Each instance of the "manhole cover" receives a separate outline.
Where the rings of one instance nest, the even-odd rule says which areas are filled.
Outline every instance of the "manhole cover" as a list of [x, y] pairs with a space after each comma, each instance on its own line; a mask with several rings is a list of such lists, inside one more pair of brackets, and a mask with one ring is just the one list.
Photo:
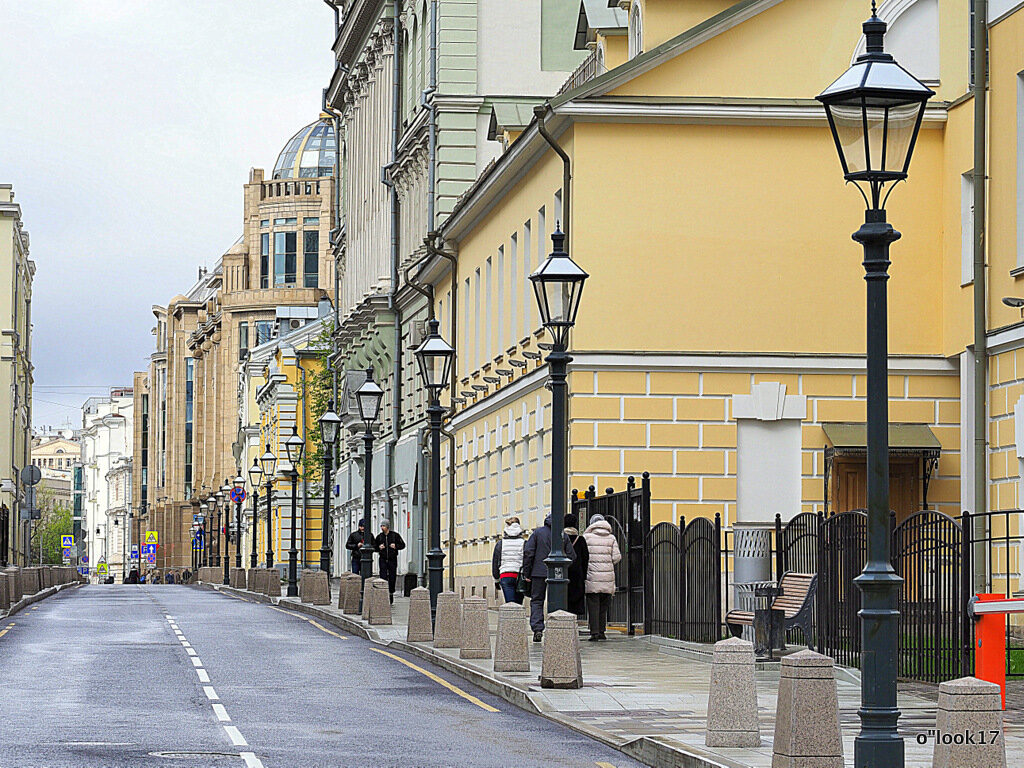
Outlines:
[[223, 757], [228, 758], [241, 759], [237, 753], [230, 753], [211, 751], [165, 751], [161, 752], [152, 752], [148, 755], [163, 758], [180, 759], [208, 758], [212, 757], [216, 758]]

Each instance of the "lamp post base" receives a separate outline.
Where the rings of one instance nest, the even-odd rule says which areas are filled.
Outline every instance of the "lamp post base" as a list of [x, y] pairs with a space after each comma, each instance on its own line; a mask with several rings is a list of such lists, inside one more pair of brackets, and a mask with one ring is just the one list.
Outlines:
[[299, 593], [298, 590], [298, 566], [297, 557], [298, 553], [297, 549], [290, 549], [289, 552], [287, 597], [297, 597]]
[[428, 567], [427, 565], [432, 626], [436, 618], [437, 600], [438, 595], [443, 591], [443, 578], [445, 553], [439, 549], [432, 549], [427, 553]]

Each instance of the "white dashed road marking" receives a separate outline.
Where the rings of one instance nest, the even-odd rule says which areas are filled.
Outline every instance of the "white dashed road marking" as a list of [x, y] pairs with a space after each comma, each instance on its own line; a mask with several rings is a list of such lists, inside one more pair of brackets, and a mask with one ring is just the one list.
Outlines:
[[248, 752], [244, 752], [240, 754], [246, 764], [247, 768], [264, 768], [262, 762], [258, 759], [254, 753]]
[[203, 683], [207, 683], [211, 682], [210, 678], [206, 670], [201, 668], [197, 668], [196, 670], [199, 680]]
[[219, 697], [215, 690], [212, 686], [204, 686], [204, 691], [209, 700], [214, 701], [219, 700]]
[[213, 703], [212, 707], [215, 714], [221, 722], [231, 722], [231, 719], [228, 715], [224, 706], [218, 703]]
[[223, 726], [225, 731], [231, 740], [233, 745], [238, 746], [247, 746], [248, 744], [236, 727], [232, 725]]
[[197, 653], [193, 648], [189, 647], [185, 648], [186, 652], [189, 656], [193, 657], [197, 656]]

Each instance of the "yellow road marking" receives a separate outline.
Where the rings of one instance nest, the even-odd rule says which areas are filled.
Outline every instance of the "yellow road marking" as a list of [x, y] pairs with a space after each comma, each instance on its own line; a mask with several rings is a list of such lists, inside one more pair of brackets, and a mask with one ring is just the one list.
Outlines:
[[478, 706], [486, 711], [494, 713], [499, 712], [499, 710], [485, 703], [479, 699], [453, 685], [434, 674], [392, 653], [376, 648], [369, 649], [395, 660], [420, 673], [454, 693], [463, 698]]
[[230, 593], [225, 592], [221, 592], [221, 594], [237, 599], [241, 600], [248, 603], [252, 601], [237, 595]]
[[15, 626], [15, 622], [13, 622], [9, 624], [1, 631], [0, 632], [0, 638], [1, 638], [8, 633], [13, 626]]
[[614, 768], [616, 767], [612, 764], [607, 762], [597, 762], [596, 765], [600, 768]]
[[341, 635], [333, 631], [328, 629], [312, 619], [302, 616], [294, 612], [286, 610], [273, 606], [267, 606], [274, 610], [299, 619], [303, 620], [324, 632], [340, 639], [347, 640], [348, 636]]

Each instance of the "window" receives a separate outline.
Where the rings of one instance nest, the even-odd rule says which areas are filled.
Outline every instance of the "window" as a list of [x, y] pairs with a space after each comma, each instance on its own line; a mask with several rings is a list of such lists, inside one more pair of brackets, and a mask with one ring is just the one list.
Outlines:
[[303, 286], [309, 288], [318, 288], [319, 240], [319, 232], [316, 230], [304, 230], [303, 235], [304, 250], [303, 248], [304, 279]]
[[1017, 74], [1017, 113], [1016, 117], [1017, 147], [1017, 187], [1016, 191], [1017, 207], [1016, 213], [1017, 217], [1017, 267], [1024, 267], [1024, 72]]
[[319, 217], [303, 217], [303, 225], [319, 225]]
[[274, 285], [294, 285], [296, 280], [296, 232], [274, 232]]
[[249, 328], [247, 322], [239, 322], [239, 359], [244, 359], [245, 355], [249, 348]]
[[295, 225], [297, 222], [297, 218], [291, 217], [293, 218], [278, 218], [274, 219], [275, 226], [286, 225]]
[[269, 219], [265, 220], [261, 220], [260, 225], [261, 228], [265, 228], [269, 227], [270, 223]]
[[474, 338], [474, 363], [473, 370], [478, 369], [482, 364], [481, 327], [481, 270], [477, 269], [474, 273], [474, 293], [473, 297], [474, 301], [474, 322], [473, 326]]
[[634, 4], [631, 14], [628, 28], [629, 36], [628, 49], [629, 57], [633, 58], [643, 53], [642, 15], [640, 5]]
[[256, 346], [261, 345], [269, 341], [273, 338], [273, 329], [274, 323], [271, 321], [258, 321], [255, 323], [256, 341]]
[[961, 175], [961, 231], [962, 247], [961, 284], [965, 285], [974, 281], [974, 183], [973, 170]]
[[486, 307], [485, 312], [484, 341], [484, 358], [483, 362], [489, 363], [494, 358], [493, 343], [494, 330], [493, 313], [494, 304], [492, 292], [493, 288], [492, 265], [492, 259], [488, 257], [485, 264], [485, 272], [484, 299]]
[[185, 418], [184, 453], [184, 495], [186, 499], [191, 498], [193, 473], [193, 424], [194, 402], [194, 358], [186, 358]]
[[524, 287], [522, 293], [522, 323], [519, 338], [525, 338], [529, 331], [531, 309], [534, 300], [532, 287], [527, 282], [532, 270], [532, 256], [531, 252], [532, 244], [532, 222], [527, 220], [524, 224], [523, 253], [523, 267], [522, 278]]
[[496, 334], [496, 344], [497, 350], [496, 354], [503, 354], [505, 347], [505, 312], [504, 308], [505, 296], [504, 288], [505, 286], [505, 264], [504, 245], [499, 246], [497, 260], [497, 294], [496, 309], [497, 313]]
[[262, 233], [261, 238], [260, 273], [261, 277], [261, 288], [269, 288], [270, 273], [269, 270], [269, 247], [270, 237], [269, 233]]
[[509, 256], [510, 263], [509, 268], [510, 273], [509, 278], [509, 335], [508, 344], [513, 345], [517, 340], [517, 334], [519, 291], [525, 287], [520, 282], [518, 258], [518, 233], [512, 233]]

